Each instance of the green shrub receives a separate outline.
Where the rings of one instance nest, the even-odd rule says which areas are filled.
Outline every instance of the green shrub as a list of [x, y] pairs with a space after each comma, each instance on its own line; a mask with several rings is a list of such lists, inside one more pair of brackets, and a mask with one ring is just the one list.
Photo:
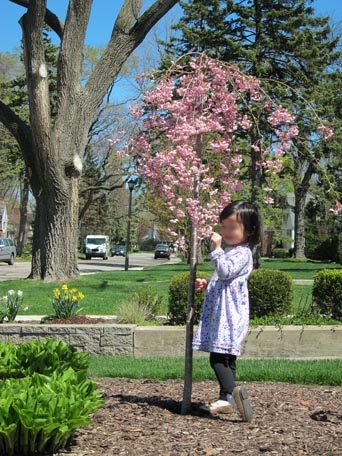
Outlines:
[[319, 312], [324, 315], [335, 319], [342, 320], [342, 269], [330, 270], [323, 270], [314, 276], [313, 292], [312, 290], [314, 305]]
[[33, 340], [29, 342], [18, 345], [11, 343], [0, 343], [0, 379], [12, 377], [18, 378], [28, 376], [37, 373], [44, 375], [49, 375], [55, 372], [61, 373], [70, 367], [76, 371], [87, 370], [89, 366], [89, 361], [87, 353], [78, 353], [75, 348], [70, 346], [62, 341], [54, 339], [46, 339], [43, 341]]
[[16, 455], [29, 456], [48, 453], [53, 454], [66, 445], [72, 437], [76, 429], [89, 423], [89, 415], [97, 410], [104, 403], [101, 399], [101, 393], [96, 391], [96, 384], [87, 378], [88, 354], [79, 353], [62, 341], [48, 339], [43, 341], [33, 341], [18, 346], [11, 343], [0, 343], [0, 378], [5, 379], [0, 382], [0, 456], [12, 456]]
[[1, 418], [0, 423], [0, 456], [7, 456], [19, 455], [26, 456], [37, 454], [55, 454], [59, 449], [64, 448], [71, 439], [75, 431], [78, 427], [87, 425], [90, 421], [89, 415], [97, 410], [102, 405], [101, 394], [96, 391], [96, 384], [86, 378], [86, 371], [76, 372], [70, 368], [61, 374], [55, 372], [50, 377], [37, 374], [21, 379], [8, 379], [0, 383]]
[[[168, 318], [171, 324], [180, 325], [186, 324], [187, 317], [188, 295], [190, 272], [183, 272], [172, 277], [169, 289]], [[198, 323], [202, 308], [202, 306], [205, 294], [202, 292], [195, 292], [194, 315], [194, 320], [195, 324]], [[209, 280], [211, 275], [206, 273], [199, 273], [196, 278], [201, 278]]]
[[162, 305], [163, 301], [163, 296], [153, 289], [151, 288], [141, 288], [124, 300], [119, 306], [117, 310], [119, 322], [124, 323], [137, 324], [155, 320]]
[[288, 258], [289, 256], [289, 250], [284, 248], [274, 248], [272, 252], [274, 258]]
[[276, 270], [256, 269], [250, 276], [248, 285], [251, 314], [251, 318], [269, 315], [283, 315], [289, 313], [291, 308], [293, 293], [293, 289], [291, 276], [284, 272]]
[[323, 241], [316, 238], [315, 243], [311, 242], [310, 244], [305, 246], [305, 255], [309, 258], [314, 260], [325, 261], [334, 261], [339, 262], [339, 250], [338, 246], [339, 242], [339, 237], [336, 235], [325, 239]]

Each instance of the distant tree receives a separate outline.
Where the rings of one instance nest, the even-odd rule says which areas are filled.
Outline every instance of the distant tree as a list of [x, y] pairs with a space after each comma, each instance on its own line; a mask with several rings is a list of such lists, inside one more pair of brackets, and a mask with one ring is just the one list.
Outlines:
[[[187, 52], [202, 51], [221, 60], [237, 64], [246, 72], [262, 80], [262, 84], [266, 92], [296, 114], [298, 120], [299, 134], [296, 147], [288, 150], [286, 156], [292, 160], [293, 182], [295, 194], [295, 248], [297, 257], [303, 257], [305, 241], [304, 218], [304, 205], [311, 182], [311, 176], [319, 170], [319, 163], [322, 152], [327, 150], [328, 145], [320, 146], [315, 139], [312, 126], [316, 124], [316, 120], [310, 120], [314, 108], [322, 118], [334, 124], [333, 119], [328, 114], [329, 108], [326, 101], [321, 105], [318, 96], [323, 91], [326, 95], [326, 100], [331, 99], [327, 92], [332, 89], [326, 77], [341, 54], [337, 53], [338, 37], [332, 37], [328, 17], [315, 17], [311, 0], [292, 0], [288, 1], [250, 0], [209, 0], [205, 2], [198, 0], [190, 0], [180, 3], [185, 13], [174, 28], [177, 32], [167, 47], [169, 55], [164, 63], [166, 67], [173, 57]], [[251, 180], [250, 197], [254, 200], [262, 201], [265, 195], [260, 188], [271, 188], [268, 176], [258, 164], [261, 160], [260, 150], [251, 150], [249, 159], [245, 158], [248, 171], [243, 174]], [[251, 144], [257, 144], [260, 139], [256, 128], [249, 131]], [[273, 188], [273, 199], [279, 199], [275, 193]]]

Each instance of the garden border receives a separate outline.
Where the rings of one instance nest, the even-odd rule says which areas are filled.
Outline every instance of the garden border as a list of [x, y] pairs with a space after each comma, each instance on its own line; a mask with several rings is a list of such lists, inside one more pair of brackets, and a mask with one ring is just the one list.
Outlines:
[[[0, 324], [0, 342], [9, 342], [20, 343], [27, 342], [32, 339], [42, 339], [48, 337], [60, 339], [70, 344], [78, 350], [97, 355], [120, 355], [141, 357], [152, 356], [184, 356], [185, 327], [175, 326], [142, 326], [118, 324], [97, 324], [67, 325], [15, 323]], [[261, 326], [250, 329], [242, 358], [283, 358], [316, 359], [323, 358], [342, 359], [342, 326], [285, 326], [281, 327], [267, 326]], [[203, 352], [195, 352], [195, 356], [202, 356]]]

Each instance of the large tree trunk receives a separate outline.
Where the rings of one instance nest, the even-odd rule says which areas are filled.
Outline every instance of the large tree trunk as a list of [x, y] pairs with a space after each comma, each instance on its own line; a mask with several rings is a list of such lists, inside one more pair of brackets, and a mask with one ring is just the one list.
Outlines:
[[312, 163], [307, 166], [305, 172], [304, 169], [306, 163], [304, 159], [300, 161], [300, 154], [296, 162], [296, 166], [294, 176], [294, 184], [295, 206], [294, 210], [295, 216], [294, 256], [299, 259], [305, 259], [305, 208], [307, 195], [310, 187], [310, 181], [314, 171], [314, 167]]
[[47, 281], [54, 280], [63, 281], [78, 275], [77, 258], [78, 232], [78, 179], [71, 179], [68, 186], [69, 193], [60, 193], [56, 199], [54, 192], [47, 189], [40, 194], [36, 199], [36, 209], [35, 226], [33, 242], [32, 269], [31, 277], [43, 279]]
[[307, 193], [300, 187], [295, 190], [295, 229], [294, 250], [294, 254], [297, 259], [306, 259], [305, 252], [305, 207], [306, 197]]
[[[92, 4], [92, 0], [70, 0], [64, 26], [51, 11], [46, 9], [47, 0], [10, 0], [28, 9], [20, 21], [23, 32], [24, 58], [28, 90], [30, 117], [30, 125], [26, 125], [13, 111], [0, 100], [0, 119], [17, 140], [21, 148], [29, 174], [31, 188], [37, 204], [34, 233], [31, 277], [47, 280], [63, 280], [77, 275], [78, 213], [78, 181], [81, 175], [83, 154], [88, 138], [88, 133], [97, 115], [100, 106], [109, 88], [129, 56], [143, 40], [150, 29], [176, 4], [179, 0], [157, 0], [141, 15], [142, 0], [125, 0], [114, 24], [110, 40], [102, 56], [85, 85], [82, 80], [83, 51], [86, 32]], [[49, 94], [48, 75], [44, 54], [44, 46], [42, 34], [45, 22], [61, 39], [57, 69], [57, 107], [55, 117], [51, 118]]]

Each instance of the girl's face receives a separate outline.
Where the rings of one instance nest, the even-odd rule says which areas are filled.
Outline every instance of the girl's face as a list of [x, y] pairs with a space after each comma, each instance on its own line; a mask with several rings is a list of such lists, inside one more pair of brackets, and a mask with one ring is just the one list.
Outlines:
[[237, 244], [243, 243], [247, 241], [247, 236], [245, 232], [244, 226], [241, 220], [238, 219], [236, 214], [232, 214], [221, 222], [221, 235], [223, 239], [228, 246], [239, 245]]

